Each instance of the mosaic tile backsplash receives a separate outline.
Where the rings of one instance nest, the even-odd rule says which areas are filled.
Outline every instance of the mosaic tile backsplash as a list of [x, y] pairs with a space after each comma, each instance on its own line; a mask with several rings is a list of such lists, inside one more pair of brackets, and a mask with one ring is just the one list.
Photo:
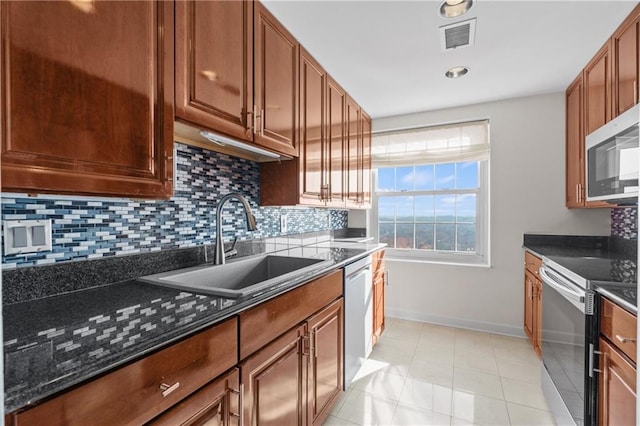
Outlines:
[[176, 143], [176, 163], [174, 196], [169, 200], [141, 200], [42, 196], [29, 198], [26, 194], [2, 194], [2, 220], [52, 219], [52, 251], [38, 253], [2, 256], [2, 269], [7, 269], [66, 261], [145, 252], [215, 243], [215, 206], [220, 197], [229, 192], [240, 192], [249, 200], [259, 228], [252, 232], [246, 231], [244, 215], [234, 200], [226, 204], [222, 216], [223, 238], [227, 241], [236, 237], [240, 240], [271, 237], [283, 235], [280, 231], [280, 215], [287, 215], [287, 234], [342, 229], [347, 227], [347, 211], [315, 208], [287, 208], [259, 207], [260, 168], [258, 163], [182, 144]]
[[638, 211], [637, 207], [625, 207], [623, 208], [615, 208], [611, 209], [611, 236], [627, 239], [638, 239]]

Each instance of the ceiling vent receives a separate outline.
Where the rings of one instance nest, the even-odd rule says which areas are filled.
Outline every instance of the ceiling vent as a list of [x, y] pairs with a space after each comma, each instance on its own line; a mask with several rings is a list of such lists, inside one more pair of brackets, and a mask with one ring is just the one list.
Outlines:
[[440, 33], [441, 44], [443, 51], [447, 51], [457, 49], [474, 45], [475, 39], [476, 18], [474, 18], [469, 20], [463, 21], [449, 25], [439, 27]]

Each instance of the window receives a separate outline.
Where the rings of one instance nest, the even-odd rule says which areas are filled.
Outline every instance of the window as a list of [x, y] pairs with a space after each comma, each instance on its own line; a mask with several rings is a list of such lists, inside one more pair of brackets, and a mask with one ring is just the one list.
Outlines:
[[488, 264], [488, 152], [487, 121], [457, 125], [375, 135], [373, 143], [374, 195], [371, 227], [380, 242], [387, 243], [390, 257], [397, 258], [472, 264]]

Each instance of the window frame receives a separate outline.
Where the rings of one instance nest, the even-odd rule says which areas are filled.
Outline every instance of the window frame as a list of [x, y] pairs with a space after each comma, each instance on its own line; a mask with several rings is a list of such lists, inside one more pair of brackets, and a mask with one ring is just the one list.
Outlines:
[[[372, 168], [372, 208], [369, 216], [371, 233], [378, 242], [379, 240], [379, 218], [378, 211], [380, 194], [412, 196], [423, 195], [445, 195], [476, 192], [476, 253], [415, 249], [401, 249], [390, 247], [385, 248], [389, 260], [461, 265], [469, 266], [490, 267], [490, 238], [489, 228], [490, 218], [489, 214], [490, 208], [490, 199], [489, 195], [490, 187], [489, 173], [490, 159], [484, 160], [478, 160], [479, 164], [478, 189], [427, 190], [401, 191], [377, 191], [378, 185], [378, 168]], [[450, 161], [456, 163], [465, 162], [469, 160]], [[426, 163], [422, 165], [430, 165], [438, 163]]]

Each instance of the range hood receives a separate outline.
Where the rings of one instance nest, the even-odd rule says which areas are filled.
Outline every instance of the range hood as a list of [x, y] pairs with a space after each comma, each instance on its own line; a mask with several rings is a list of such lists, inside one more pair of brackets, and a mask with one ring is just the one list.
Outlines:
[[270, 162], [290, 159], [290, 157], [279, 154], [246, 142], [242, 142], [217, 133], [195, 127], [176, 121], [174, 124], [174, 140], [179, 142], [209, 150], [257, 162]]

